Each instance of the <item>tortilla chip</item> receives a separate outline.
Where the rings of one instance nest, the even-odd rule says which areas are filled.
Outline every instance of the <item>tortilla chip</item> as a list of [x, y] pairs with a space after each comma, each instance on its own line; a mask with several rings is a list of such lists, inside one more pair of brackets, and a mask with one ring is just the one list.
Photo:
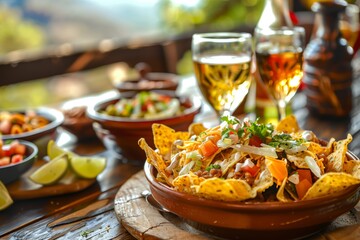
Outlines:
[[172, 144], [175, 140], [185, 140], [189, 139], [189, 132], [177, 132], [173, 129], [165, 125], [161, 124], [153, 124], [152, 127], [154, 142], [155, 147], [158, 149], [160, 154], [164, 156], [165, 156], [171, 152], [171, 148]]
[[155, 167], [160, 175], [160, 177], [164, 178], [170, 185], [171, 183], [165, 169], [167, 167], [162, 157], [162, 156], [157, 153], [149, 146], [144, 138], [141, 138], [140, 140], [139, 138], [138, 145], [145, 151], [146, 155], [146, 161], [148, 162]]
[[290, 133], [298, 132], [300, 129], [297, 121], [295, 116], [293, 115], [289, 115], [280, 121], [275, 129], [277, 132]]
[[261, 172], [259, 176], [260, 176], [254, 183], [253, 187], [253, 191], [256, 193], [261, 193], [263, 192], [274, 184], [274, 179], [269, 170], [264, 166], [264, 170]]
[[209, 199], [227, 201], [242, 201], [251, 198], [255, 198], [256, 194], [253, 190], [252, 192], [250, 185], [246, 182], [242, 180], [234, 179], [229, 179], [211, 178], [205, 180], [201, 182], [197, 191], [197, 195]]
[[216, 152], [208, 157], [204, 157], [202, 161], [202, 165], [201, 168], [204, 169], [205, 169], [213, 162], [214, 158], [215, 158], [218, 156], [216, 155], [220, 153], [224, 150], [221, 148], [219, 148]]
[[286, 181], [287, 183], [287, 178], [285, 178], [282, 183], [280, 187], [277, 192], [276, 197], [279, 201], [284, 202], [288, 202], [293, 201], [286, 191], [285, 192]]
[[339, 141], [334, 143], [334, 151], [330, 154], [328, 156], [328, 163], [326, 167], [326, 172], [342, 172], [344, 167], [344, 162], [346, 158], [346, 153], [348, 149], [348, 145], [352, 140], [352, 135], [348, 134], [346, 139], [342, 140]]
[[[235, 151], [235, 153], [234, 154], [234, 150], [230, 148], [231, 149], [227, 149], [224, 151], [222, 151], [221, 155], [222, 159], [219, 161], [221, 161], [219, 164], [221, 167], [222, 176], [226, 175], [229, 169], [233, 167], [239, 162], [243, 162], [246, 155], [244, 155], [239, 152]], [[218, 160], [217, 158], [216, 160]]]
[[360, 179], [360, 161], [358, 160], [349, 160], [344, 162], [344, 166], [343, 171], [355, 177]]
[[313, 152], [306, 150], [305, 151], [299, 152], [295, 154], [291, 155], [289, 154], [287, 155], [287, 159], [291, 162], [298, 168], [304, 169], [309, 169], [309, 167], [305, 160], [305, 157], [308, 156], [309, 156], [315, 159], [315, 161], [318, 161], [318, 157]]
[[331, 173], [327, 173], [321, 176], [306, 193], [302, 200], [314, 199], [315, 198], [326, 196], [334, 196], [351, 186], [360, 184], [360, 179], [356, 178], [353, 176], [349, 174], [341, 172], [342, 173], [332, 172]]
[[308, 149], [307, 150], [313, 153], [318, 155], [319, 154], [326, 154], [327, 150], [328, 152], [328, 147], [326, 146], [321, 146], [320, 144], [313, 142], [308, 142], [304, 144], [306, 145]]
[[181, 175], [175, 178], [172, 184], [176, 190], [180, 192], [191, 193], [195, 194], [195, 189], [193, 186], [199, 185], [203, 180], [203, 178], [199, 178], [199, 177], [191, 172], [188, 174]]
[[205, 126], [201, 123], [193, 123], [189, 126], [188, 130], [190, 134], [190, 136], [196, 135], [196, 136], [200, 135], [200, 133], [204, 132], [206, 130]]
[[327, 146], [327, 148], [325, 154], [328, 155], [333, 152], [334, 142], [335, 144], [335, 138], [331, 138], [328, 143]]

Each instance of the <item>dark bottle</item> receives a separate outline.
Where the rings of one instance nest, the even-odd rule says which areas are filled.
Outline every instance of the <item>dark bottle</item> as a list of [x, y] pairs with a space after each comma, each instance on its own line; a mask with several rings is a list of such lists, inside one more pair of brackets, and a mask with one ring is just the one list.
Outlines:
[[313, 38], [309, 43], [304, 51], [303, 80], [305, 84], [305, 94], [307, 98], [307, 107], [311, 113], [321, 116], [340, 117], [345, 117], [351, 112], [352, 106], [352, 92], [351, 87], [353, 74], [351, 62], [352, 56], [352, 49], [348, 45], [345, 39], [343, 38], [339, 29], [339, 18], [341, 13], [345, 11], [347, 4], [345, 1], [336, 1], [332, 2], [317, 2], [313, 4], [312, 11], [316, 12], [316, 30], [313, 34]]

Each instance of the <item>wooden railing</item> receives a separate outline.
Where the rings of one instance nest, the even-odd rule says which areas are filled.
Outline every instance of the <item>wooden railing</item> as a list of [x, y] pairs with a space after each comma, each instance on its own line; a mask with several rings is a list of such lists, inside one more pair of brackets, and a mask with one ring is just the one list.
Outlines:
[[[167, 72], [176, 73], [176, 65], [178, 60], [182, 58], [184, 53], [191, 49], [191, 36], [194, 32], [190, 32], [179, 36], [150, 44], [140, 45], [122, 45], [113, 40], [105, 40], [101, 41], [95, 46], [91, 48], [81, 49], [77, 49], [69, 44], [50, 49], [39, 54], [34, 55], [29, 55], [25, 53], [19, 52], [15, 54], [13, 53], [0, 58], [0, 86], [8, 85], [43, 78], [90, 69], [118, 62], [125, 62], [131, 67], [140, 62], [148, 62], [151, 66], [153, 72]], [[305, 26], [308, 40], [312, 31], [313, 15], [311, 12], [299, 12], [298, 14], [300, 25]], [[254, 26], [240, 26], [232, 31], [253, 32]], [[207, 29], [197, 29], [197, 32], [203, 32]]]

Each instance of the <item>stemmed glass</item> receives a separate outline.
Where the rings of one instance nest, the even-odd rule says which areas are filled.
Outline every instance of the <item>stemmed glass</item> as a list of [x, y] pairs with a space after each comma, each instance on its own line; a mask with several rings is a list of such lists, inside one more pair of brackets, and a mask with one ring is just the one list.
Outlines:
[[285, 118], [287, 105], [295, 94], [300, 85], [303, 74], [302, 66], [303, 62], [303, 52], [305, 45], [305, 29], [301, 27], [288, 28], [287, 26], [280, 29], [256, 29], [254, 34], [255, 44], [255, 48], [257, 67], [262, 81], [276, 103], [278, 111], [278, 120]]
[[251, 70], [252, 50], [252, 36], [248, 33], [241, 33], [222, 32], [218, 33], [210, 33], [194, 34], [192, 38], [192, 55], [197, 82], [203, 96], [214, 110], [219, 118], [224, 115], [232, 115], [248, 93], [251, 81]]

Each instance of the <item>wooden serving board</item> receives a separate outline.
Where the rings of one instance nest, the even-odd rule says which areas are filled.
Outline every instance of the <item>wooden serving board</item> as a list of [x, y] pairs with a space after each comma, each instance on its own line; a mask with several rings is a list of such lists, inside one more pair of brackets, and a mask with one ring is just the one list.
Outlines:
[[82, 179], [77, 177], [69, 170], [64, 177], [57, 183], [53, 185], [44, 186], [33, 182], [28, 177], [37, 169], [41, 166], [47, 162], [40, 159], [35, 162], [33, 167], [19, 178], [19, 179], [7, 185], [6, 186], [8, 191], [10, 195], [14, 200], [29, 199], [39, 198], [43, 197], [60, 195], [70, 193], [77, 192], [82, 190], [90, 186], [97, 181], [94, 179]]
[[[116, 195], [114, 202], [114, 207], [117, 218], [125, 229], [133, 236], [137, 239], [159, 239], [163, 240], [168, 239], [178, 240], [189, 239], [219, 239], [218, 237], [214, 237], [199, 231], [186, 224], [182, 219], [173, 214], [160, 212], [146, 202], [141, 193], [145, 190], [150, 190], [143, 171], [140, 172], [132, 176], [119, 190]], [[314, 240], [333, 239], [331, 240], [356, 239], [360, 239], [360, 202], [355, 208], [339, 217], [322, 232], [309, 238]]]

